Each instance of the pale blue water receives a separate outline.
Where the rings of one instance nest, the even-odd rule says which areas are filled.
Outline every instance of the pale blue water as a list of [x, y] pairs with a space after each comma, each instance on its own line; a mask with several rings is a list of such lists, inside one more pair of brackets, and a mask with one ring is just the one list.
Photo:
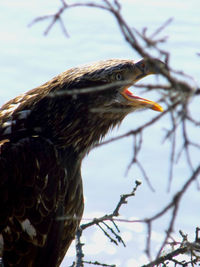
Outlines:
[[[96, 60], [111, 58], [141, 58], [124, 41], [114, 19], [111, 15], [100, 10], [84, 8], [68, 10], [63, 17], [70, 37], [66, 39], [57, 23], [46, 38], [42, 35], [49, 22], [45, 21], [28, 28], [27, 25], [37, 16], [54, 12], [60, 1], [22, 1], [0, 1], [0, 16], [1, 20], [0, 29], [0, 104], [21, 93], [37, 86], [70, 67]], [[162, 44], [162, 48], [171, 53], [170, 64], [175, 69], [181, 70], [194, 77], [195, 81], [199, 84], [199, 67], [200, 57], [196, 55], [200, 50], [200, 2], [196, 0], [188, 1], [184, 0], [168, 1], [151, 0], [147, 1], [130, 1], [123, 1], [123, 13], [130, 25], [139, 30], [147, 26], [150, 34], [168, 19], [173, 17], [173, 21], [158, 37], [168, 36], [167, 42]], [[126, 169], [132, 157], [133, 138], [128, 138], [96, 149], [84, 160], [82, 172], [86, 202], [84, 219], [89, 217], [89, 213], [101, 211], [105, 213], [111, 212], [118, 200], [120, 194], [130, 192], [136, 179], [142, 179], [142, 175], [136, 168], [132, 168], [125, 178]], [[127, 218], [134, 217], [142, 218], [153, 215], [156, 211], [169, 201], [172, 193], [176, 192], [181, 184], [183, 184], [189, 172], [183, 160], [177, 167], [172, 185], [171, 195], [166, 193], [168, 175], [169, 143], [162, 144], [164, 129], [169, 125], [169, 118], [164, 118], [147, 130], [143, 137], [144, 145], [139, 157], [150, 177], [156, 193], [150, 191], [145, 181], [137, 193], [136, 197], [129, 201], [129, 205], [121, 209], [121, 214]], [[140, 265], [143, 261], [142, 256], [145, 248], [144, 244], [146, 229], [141, 230], [131, 229], [130, 225], [124, 225], [121, 230], [129, 237], [126, 250], [121, 246], [112, 250], [108, 243], [102, 243], [102, 247], [106, 248], [103, 253], [96, 242], [101, 243], [101, 238], [97, 233], [93, 234], [86, 232], [86, 238], [92, 246], [85, 248], [88, 261], [97, 259], [111, 264], [116, 262], [120, 266], [130, 267], [137, 265], [131, 259], [137, 260]], [[176, 231], [180, 229], [187, 232], [192, 233], [197, 225], [200, 218], [198, 209], [200, 198], [196, 186], [192, 187], [183, 200], [177, 220]], [[151, 110], [129, 115], [122, 124], [119, 130], [113, 132], [111, 136], [123, 133], [133, 128], [157, 114]], [[157, 221], [154, 225], [154, 247], [158, 246], [160, 237], [158, 233], [166, 229], [169, 216]], [[198, 99], [192, 106], [193, 113], [199, 116]], [[191, 129], [190, 135], [198, 140], [199, 129]], [[199, 152], [192, 150], [195, 161], [199, 162]], [[149, 92], [150, 98], [155, 100], [159, 97], [156, 93]], [[158, 82], [153, 78], [149, 77], [145, 81]], [[62, 266], [68, 266], [72, 259], [68, 259], [68, 263], [64, 262]], [[95, 248], [99, 254], [95, 255], [91, 247]]]

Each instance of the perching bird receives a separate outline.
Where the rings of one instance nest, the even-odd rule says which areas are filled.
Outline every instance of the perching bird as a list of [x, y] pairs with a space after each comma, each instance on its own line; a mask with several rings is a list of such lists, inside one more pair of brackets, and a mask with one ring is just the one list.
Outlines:
[[83, 194], [81, 172], [81, 162], [85, 155], [104, 137], [108, 130], [121, 123], [125, 116], [136, 109], [145, 108], [162, 111], [161, 106], [154, 102], [136, 96], [127, 89], [142, 78], [150, 74], [159, 73], [159, 69], [165, 65], [160, 62], [154, 66], [144, 59], [136, 63], [131, 60], [123, 60], [113, 59], [98, 62], [93, 64], [70, 69], [62, 73], [48, 82], [11, 100], [0, 108], [0, 246], [5, 267], [11, 266], [40, 267], [46, 266], [51, 267], [59, 266], [70, 244], [73, 240], [83, 212]]

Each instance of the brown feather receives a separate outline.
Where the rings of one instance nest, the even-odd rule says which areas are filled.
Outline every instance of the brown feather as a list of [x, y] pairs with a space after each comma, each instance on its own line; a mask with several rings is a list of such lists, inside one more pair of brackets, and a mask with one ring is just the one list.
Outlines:
[[[0, 231], [3, 242], [3, 259], [5, 266], [19, 266], [34, 267], [45, 266], [52, 267], [59, 266], [65, 254], [73, 239], [83, 213], [83, 197], [81, 173], [81, 163], [84, 156], [90, 151], [93, 146], [103, 138], [108, 131], [121, 122], [126, 115], [135, 108], [126, 105], [120, 94], [122, 85], [116, 85], [116, 72], [125, 75], [123, 87], [131, 84], [126, 75], [134, 75], [134, 62], [130, 60], [108, 60], [88, 65], [71, 69], [59, 75], [43, 85], [15, 98], [4, 105], [0, 110], [0, 171], [1, 175], [0, 184]], [[111, 85], [107, 90], [95, 90], [95, 86], [103, 85]], [[82, 93], [77, 91], [85, 88], [93, 88], [93, 92]]]

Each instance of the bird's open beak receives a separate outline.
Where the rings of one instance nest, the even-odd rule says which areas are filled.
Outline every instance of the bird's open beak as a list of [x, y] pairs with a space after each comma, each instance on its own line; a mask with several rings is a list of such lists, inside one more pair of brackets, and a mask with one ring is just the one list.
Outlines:
[[143, 98], [140, 97], [135, 95], [130, 91], [127, 89], [126, 89], [120, 93], [129, 101], [129, 104], [143, 108], [149, 108], [156, 111], [162, 112], [163, 110], [163, 108], [157, 103], [153, 101]]
[[[122, 91], [121, 93], [124, 98], [129, 101], [129, 104], [134, 106], [138, 108], [149, 108], [156, 111], [162, 112], [163, 110], [163, 108], [157, 103], [152, 101], [135, 95], [130, 91], [128, 89], [129, 85], [128, 87], [126, 86]], [[135, 62], [134, 78], [133, 83], [134, 83], [150, 74], [157, 74], [159, 73], [159, 69], [149, 64], [146, 60], [143, 59], [136, 63]], [[163, 62], [159, 61], [158, 61], [161, 65], [160, 67], [162, 68], [164, 64]]]

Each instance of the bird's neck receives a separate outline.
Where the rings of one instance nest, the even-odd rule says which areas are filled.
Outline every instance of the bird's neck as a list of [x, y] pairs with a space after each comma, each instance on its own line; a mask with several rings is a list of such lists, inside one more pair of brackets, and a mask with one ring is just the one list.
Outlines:
[[65, 148], [72, 147], [77, 153], [83, 157], [97, 144], [102, 140], [109, 130], [116, 126], [120, 122], [117, 120], [109, 120], [102, 117], [97, 116], [97, 117], [93, 114], [86, 116], [79, 116], [73, 121], [68, 124], [63, 124], [62, 128], [58, 132], [54, 127], [54, 143], [56, 143], [57, 147], [61, 148]]
[[[53, 98], [49, 100], [49, 98], [40, 101], [31, 116], [29, 122], [37, 129], [41, 129], [40, 135], [47, 137], [52, 140], [55, 145], [60, 149], [70, 147], [70, 150], [73, 146], [74, 151], [84, 156], [88, 152], [98, 143], [102, 140], [106, 133], [116, 125], [120, 123], [125, 116], [125, 114], [120, 115], [115, 112], [112, 114], [103, 112], [98, 110], [94, 110], [94, 106], [96, 109], [96, 99], [91, 99], [87, 97], [78, 100], [61, 97], [59, 98]], [[46, 111], [43, 110], [45, 106]]]

